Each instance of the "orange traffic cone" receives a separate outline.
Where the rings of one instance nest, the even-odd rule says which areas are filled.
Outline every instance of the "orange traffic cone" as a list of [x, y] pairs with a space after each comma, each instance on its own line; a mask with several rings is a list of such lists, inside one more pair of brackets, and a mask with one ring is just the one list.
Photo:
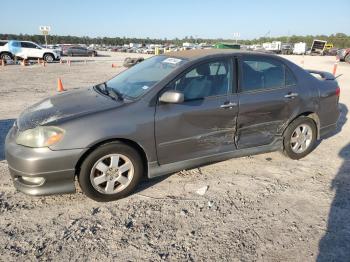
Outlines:
[[66, 91], [63, 86], [62, 82], [60, 78], [58, 78], [57, 87], [57, 91], [60, 92]]

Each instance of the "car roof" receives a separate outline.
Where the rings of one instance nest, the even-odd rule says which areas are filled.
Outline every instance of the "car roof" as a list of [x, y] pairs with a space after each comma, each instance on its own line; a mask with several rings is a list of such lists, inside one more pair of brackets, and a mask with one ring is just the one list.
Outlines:
[[191, 60], [195, 60], [209, 56], [215, 56], [234, 54], [253, 54], [271, 56], [275, 56], [274, 54], [252, 51], [246, 51], [235, 49], [219, 49], [214, 48], [210, 49], [199, 49], [185, 50], [173, 52], [168, 52], [164, 54], [166, 56]]

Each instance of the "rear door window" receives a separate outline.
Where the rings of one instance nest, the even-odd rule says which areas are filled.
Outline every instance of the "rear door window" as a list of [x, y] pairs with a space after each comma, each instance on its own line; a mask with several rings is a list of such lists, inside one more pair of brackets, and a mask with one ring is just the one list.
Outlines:
[[27, 42], [21, 42], [21, 47], [26, 48], [37, 48], [37, 46], [35, 44]]
[[285, 65], [277, 60], [261, 57], [248, 57], [243, 59], [242, 63], [243, 75], [241, 90], [243, 92], [255, 91], [269, 89], [281, 88], [285, 87], [286, 83], [285, 76]]

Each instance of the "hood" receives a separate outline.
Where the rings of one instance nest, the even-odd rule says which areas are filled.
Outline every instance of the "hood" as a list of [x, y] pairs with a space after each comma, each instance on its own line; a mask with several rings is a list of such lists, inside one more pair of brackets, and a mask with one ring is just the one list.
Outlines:
[[86, 89], [78, 89], [62, 93], [46, 99], [30, 107], [21, 113], [17, 121], [17, 125], [20, 131], [34, 128], [40, 125], [46, 125], [57, 124], [58, 121], [70, 119], [97, 112], [114, 108], [121, 106], [123, 102], [114, 100], [98, 93], [92, 88]]

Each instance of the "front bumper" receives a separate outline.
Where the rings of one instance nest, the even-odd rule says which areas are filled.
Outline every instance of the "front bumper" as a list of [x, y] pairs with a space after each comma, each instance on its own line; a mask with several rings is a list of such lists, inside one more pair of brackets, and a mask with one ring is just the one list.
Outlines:
[[71, 193], [75, 192], [75, 166], [84, 151], [83, 149], [62, 150], [54, 151], [48, 148], [30, 148], [15, 144], [15, 128], [12, 128], [6, 137], [5, 148], [5, 154], [11, 176], [15, 187], [20, 191], [30, 195], [45, 195], [67, 193]]

